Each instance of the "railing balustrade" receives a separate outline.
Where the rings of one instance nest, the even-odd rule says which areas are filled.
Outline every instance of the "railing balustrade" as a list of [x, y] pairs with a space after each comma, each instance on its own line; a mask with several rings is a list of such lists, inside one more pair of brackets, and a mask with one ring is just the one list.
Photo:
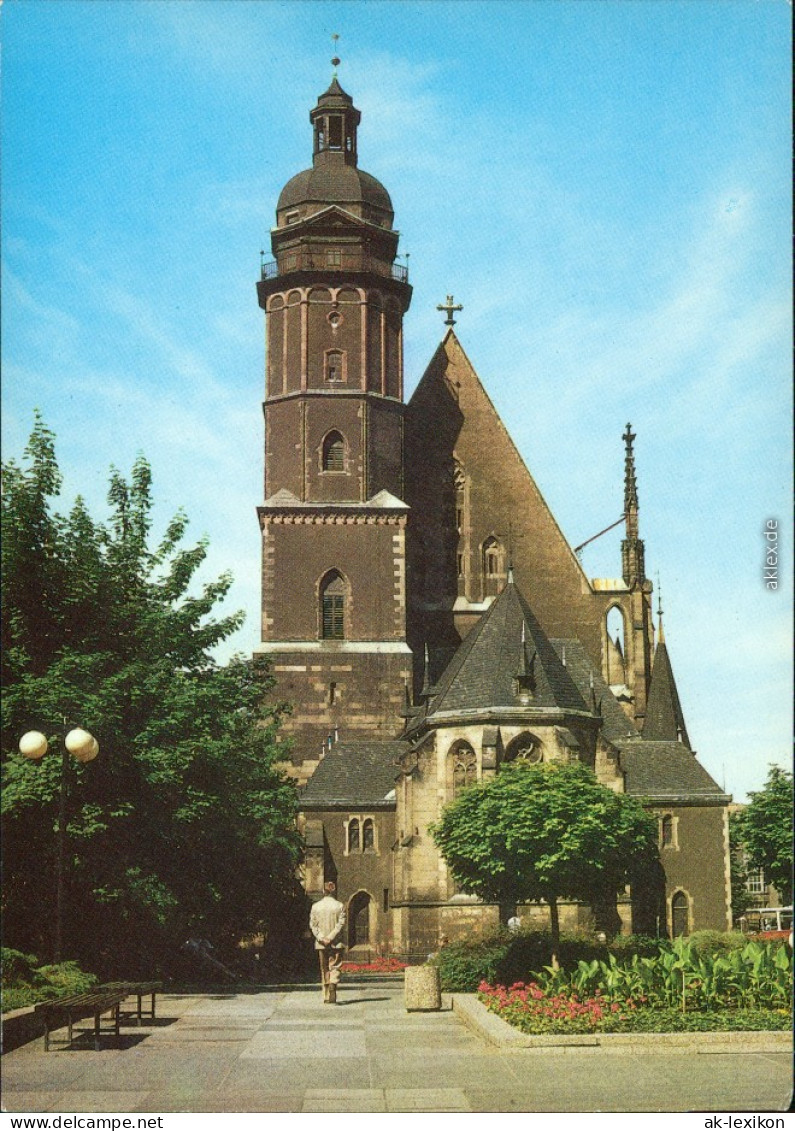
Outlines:
[[274, 260], [261, 263], [261, 281], [276, 279], [280, 275], [296, 271], [316, 271], [325, 273], [339, 271], [366, 271], [404, 283], [408, 283], [408, 266], [396, 263], [388, 264], [381, 260], [363, 254], [355, 255], [340, 255], [339, 262], [328, 262], [324, 256], [316, 256], [306, 253], [291, 254], [282, 257], [280, 270], [278, 261]]

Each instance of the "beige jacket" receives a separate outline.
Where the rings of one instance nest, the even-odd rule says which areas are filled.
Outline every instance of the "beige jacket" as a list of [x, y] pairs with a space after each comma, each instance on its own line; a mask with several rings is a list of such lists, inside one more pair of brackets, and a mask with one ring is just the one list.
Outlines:
[[341, 948], [345, 946], [340, 936], [344, 928], [346, 919], [344, 905], [330, 895], [326, 895], [312, 906], [310, 917], [310, 928], [315, 938], [315, 949], [323, 949], [325, 944], [323, 940], [330, 940], [329, 945], [334, 948]]

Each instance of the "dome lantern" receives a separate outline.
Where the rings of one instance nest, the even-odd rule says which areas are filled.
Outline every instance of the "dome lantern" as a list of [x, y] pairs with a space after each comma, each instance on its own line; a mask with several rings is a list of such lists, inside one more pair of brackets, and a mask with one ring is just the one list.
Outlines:
[[352, 99], [343, 89], [335, 77], [327, 91], [318, 98], [317, 104], [310, 112], [310, 120], [313, 125], [314, 142], [313, 151], [313, 164], [342, 160], [347, 165], [357, 166], [357, 128], [361, 118], [360, 111], [354, 107]]

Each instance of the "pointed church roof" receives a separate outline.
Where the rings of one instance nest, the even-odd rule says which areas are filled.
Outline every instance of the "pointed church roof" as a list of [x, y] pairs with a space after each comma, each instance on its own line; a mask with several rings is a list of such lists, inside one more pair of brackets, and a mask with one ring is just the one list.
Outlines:
[[335, 104], [353, 105], [353, 99], [341, 86], [335, 74], [328, 88], [328, 89], [318, 97], [318, 104], [321, 105]]
[[673, 672], [664, 637], [661, 635], [654, 653], [654, 660], [644, 723], [642, 733], [644, 739], [656, 741], [680, 741], [689, 749], [690, 743]]
[[[424, 716], [412, 724], [412, 728], [423, 722], [436, 721], [447, 715], [460, 713], [475, 714], [497, 708], [527, 711], [565, 710], [587, 714], [591, 713], [576, 685], [530, 608], [515, 585], [510, 581], [461, 644], [439, 680]], [[517, 696], [517, 681], [530, 691], [526, 701]]]
[[[448, 328], [407, 405], [405, 435], [405, 500], [412, 508], [413, 529], [431, 545], [439, 523], [439, 493], [459, 469], [469, 486], [473, 513], [490, 515], [491, 532], [501, 543], [506, 557], [512, 557], [516, 583], [531, 596], [535, 613], [548, 636], [579, 638], [591, 654], [601, 655], [601, 629], [593, 616], [592, 585], [453, 329]], [[521, 393], [520, 412], [531, 421], [535, 396], [530, 378]], [[481, 520], [476, 537], [479, 543], [488, 533]], [[470, 597], [465, 611], [474, 613], [475, 598]]]

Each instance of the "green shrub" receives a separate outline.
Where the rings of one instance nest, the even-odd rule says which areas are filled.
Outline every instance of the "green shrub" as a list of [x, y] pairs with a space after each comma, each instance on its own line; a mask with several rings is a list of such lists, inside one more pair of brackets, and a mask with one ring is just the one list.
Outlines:
[[504, 932], [478, 940], [455, 942], [441, 949], [431, 963], [439, 967], [442, 989], [448, 992], [476, 992], [481, 981], [496, 981], [499, 964], [509, 949], [511, 938]]
[[85, 992], [97, 983], [96, 975], [82, 971], [75, 961], [69, 960], [56, 965], [47, 965], [39, 968], [39, 973], [56, 992], [58, 996], [65, 996]]
[[[499, 982], [506, 985], [518, 981], [526, 981], [530, 975], [537, 974], [552, 962], [552, 937], [548, 931], [527, 931], [508, 937], [508, 945], [503, 956], [497, 961], [497, 974]], [[608, 951], [605, 945], [597, 943], [592, 937], [570, 932], [561, 932], [558, 956], [560, 967], [571, 970], [580, 961], [588, 961], [598, 958], [606, 959]]]
[[738, 931], [723, 932], [712, 930], [699, 930], [688, 936], [687, 941], [697, 954], [718, 954], [736, 950], [742, 950], [748, 941], [747, 937]]
[[2, 960], [2, 1010], [8, 1011], [50, 999], [85, 992], [97, 982], [96, 976], [80, 969], [76, 962], [68, 961], [55, 965], [38, 966], [37, 957], [4, 947], [0, 956]]
[[608, 949], [618, 959], [630, 958], [634, 955], [641, 957], [656, 957], [660, 951], [670, 945], [667, 939], [633, 934], [631, 935], [616, 935], [610, 943]]
[[[541, 972], [551, 964], [552, 948], [551, 932], [538, 930], [522, 931], [515, 934], [501, 930], [481, 939], [455, 942], [443, 948], [432, 961], [440, 968], [442, 988], [448, 992], [475, 992], [481, 981], [508, 985], [518, 981], [524, 981]], [[670, 946], [667, 941], [640, 936], [618, 936], [609, 946], [596, 942], [592, 935], [565, 931], [561, 933], [558, 955], [560, 966], [567, 970], [574, 970], [580, 962], [607, 961], [612, 952], [622, 960], [633, 955], [656, 956], [662, 947]]]
[[3, 947], [0, 951], [0, 963], [2, 982], [2, 987], [9, 987], [19, 982], [35, 982], [38, 960], [35, 955], [27, 954], [11, 948]]

